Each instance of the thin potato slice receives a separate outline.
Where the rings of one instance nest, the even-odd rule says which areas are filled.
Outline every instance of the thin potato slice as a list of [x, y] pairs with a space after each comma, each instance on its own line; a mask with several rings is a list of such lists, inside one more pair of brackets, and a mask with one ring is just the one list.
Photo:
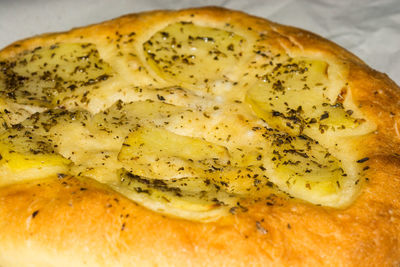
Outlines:
[[367, 124], [364, 119], [352, 117], [353, 111], [345, 109], [342, 103], [337, 101], [333, 104], [329, 97], [331, 88], [331, 82], [328, 76], [328, 70], [329, 66], [326, 62], [302, 58], [296, 58], [280, 63], [263, 77], [263, 81], [257, 81], [249, 91], [246, 96], [246, 100], [251, 106], [256, 114], [265, 120], [272, 127], [289, 133], [293, 135], [298, 135], [304, 133], [315, 137], [329, 131], [339, 135], [349, 135], [364, 134], [372, 131], [371, 127], [359, 127], [363, 124]]
[[142, 127], [131, 133], [125, 141], [122, 149], [119, 155], [119, 160], [125, 163], [126, 167], [136, 174], [148, 177], [163, 179], [199, 176], [206, 170], [220, 168], [228, 163], [229, 159], [229, 155], [226, 148], [203, 140], [199, 138], [188, 137], [176, 134], [161, 128], [151, 127]]
[[282, 190], [297, 198], [316, 204], [334, 207], [342, 207], [349, 204], [360, 188], [360, 184], [356, 181], [356, 177], [347, 173], [341, 161], [333, 155], [316, 141], [304, 135], [295, 137], [282, 133], [276, 133], [271, 136], [272, 144], [269, 158], [272, 163], [272, 167], [269, 171], [271, 180], [274, 183]]
[[225, 192], [220, 190], [217, 186], [209, 182], [199, 178], [184, 178], [168, 180], [151, 179], [138, 176], [122, 170], [120, 182], [112, 184], [113, 188], [135, 201], [150, 209], [172, 216], [201, 221], [213, 221], [228, 213], [229, 209], [236, 205], [238, 198]]
[[[1, 175], [0, 182], [1, 185], [12, 182], [35, 179], [51, 176], [67, 172], [71, 161], [63, 157], [59, 154], [55, 152], [51, 144], [44, 138], [34, 134], [26, 130], [16, 129], [11, 129], [0, 134], [0, 171]], [[3, 177], [7, 177], [8, 179], [3, 179]]]
[[237, 34], [220, 29], [195, 25], [194, 23], [180, 22], [168, 26], [153, 35], [143, 46], [147, 61], [152, 68], [162, 77], [175, 85], [179, 85], [193, 89], [203, 90], [216, 81], [221, 80], [226, 80], [233, 81], [228, 77], [236, 75], [238, 65], [243, 61], [247, 45], [248, 45], [245, 39]]
[[93, 90], [93, 85], [100, 83], [108, 79], [112, 76], [113, 72], [110, 66], [101, 59], [95, 45], [88, 43], [61, 43], [46, 47], [38, 47], [33, 50], [7, 61], [0, 62], [1, 69], [0, 76], [0, 94], [3, 98], [8, 99], [19, 104], [36, 106], [50, 108], [63, 103], [68, 100], [81, 101], [83, 102], [88, 101], [88, 94], [89, 90]]

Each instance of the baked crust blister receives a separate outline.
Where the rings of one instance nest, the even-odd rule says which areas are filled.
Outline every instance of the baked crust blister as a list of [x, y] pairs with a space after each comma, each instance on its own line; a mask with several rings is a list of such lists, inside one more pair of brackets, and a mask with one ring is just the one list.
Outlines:
[[[303, 200], [289, 199], [286, 194], [265, 194], [257, 200], [244, 200], [231, 207], [228, 214], [206, 223], [152, 211], [134, 202], [106, 186], [108, 177], [95, 180], [89, 177], [100, 177], [103, 169], [96, 173], [87, 172], [83, 177], [70, 177], [63, 169], [57, 170], [58, 176], [35, 180], [6, 182], [3, 178], [0, 193], [0, 245], [0, 263], [5, 266], [46, 265], [66, 266], [193, 265], [197, 266], [292, 265], [353, 265], [390, 266], [399, 264], [399, 206], [400, 126], [399, 111], [400, 88], [385, 75], [371, 69], [355, 56], [340, 47], [309, 32], [277, 24], [239, 12], [216, 8], [201, 8], [176, 11], [157, 11], [126, 16], [99, 24], [62, 33], [44, 35], [14, 43], [0, 52], [0, 61], [4, 62], [32, 50], [67, 43], [85, 44], [85, 49], [91, 49], [90, 44], [94, 44], [98, 52], [90, 53], [89, 61], [96, 62], [99, 70], [95, 76], [82, 78], [78, 71], [72, 75], [74, 83], [66, 84], [69, 89], [79, 86], [74, 92], [76, 99], [65, 100], [62, 89], [58, 92], [54, 103], [40, 102], [41, 108], [62, 104], [63, 108], [70, 109], [77, 105], [92, 114], [97, 114], [121, 100], [138, 101], [153, 97], [161, 101], [167, 100], [156, 89], [179, 85], [184, 88], [207, 88], [217, 95], [226, 93], [227, 86], [211, 84], [202, 80], [200, 85], [187, 74], [181, 84], [171, 84], [172, 78], [157, 68], [157, 59], [150, 64], [148, 41], [158, 32], [175, 23], [188, 22], [204, 27], [228, 30], [239, 36], [237, 42], [245, 43], [242, 47], [259, 55], [261, 59], [275, 53], [295, 58], [304, 57], [328, 62], [347, 90], [333, 96], [342, 95], [360, 116], [371, 125], [356, 136], [342, 140], [358, 162], [360, 189], [345, 206], [339, 208], [316, 205]], [[17, 124], [32, 115], [28, 112], [11, 119], [3, 109], [2, 118], [7, 125]], [[235, 77], [234, 62], [226, 61], [226, 76]], [[141, 87], [151, 87], [153, 94], [138, 98], [137, 93]], [[258, 59], [250, 57], [240, 64], [246, 65]], [[186, 95], [191, 103], [196, 104], [197, 98]], [[89, 93], [79, 92], [80, 88], [89, 88]], [[36, 99], [21, 104], [37, 104]], [[321, 139], [322, 144], [329, 146], [329, 141]], [[221, 71], [210, 67], [214, 74]], [[78, 160], [66, 152], [70, 156], [69, 160]], [[219, 156], [223, 158], [224, 153], [221, 149]], [[171, 89], [176, 95], [181, 91]], [[69, 140], [78, 144], [79, 139]], [[2, 63], [3, 73], [7, 66]], [[226, 54], [231, 51], [228, 44]], [[201, 70], [196, 74], [202, 78]], [[157, 176], [155, 170], [150, 174]]]

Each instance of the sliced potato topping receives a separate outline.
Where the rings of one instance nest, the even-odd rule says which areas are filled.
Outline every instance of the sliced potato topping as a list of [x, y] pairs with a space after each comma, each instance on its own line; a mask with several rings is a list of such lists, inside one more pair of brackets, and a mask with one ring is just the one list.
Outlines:
[[347, 134], [355, 134], [355, 129], [365, 122], [365, 120], [352, 117], [353, 110], [346, 110], [340, 101], [332, 102], [328, 97], [331, 89], [328, 74], [329, 65], [325, 62], [318, 60], [313, 60], [301, 58], [293, 59], [292, 58], [282, 63], [278, 63], [272, 70], [264, 75], [261, 81], [257, 81], [249, 91], [246, 96], [246, 100], [252, 107], [255, 113], [262, 118], [273, 127], [289, 133], [293, 135], [298, 135], [303, 133], [313, 135], [317, 131], [323, 135], [326, 131], [344, 132]]
[[210, 89], [210, 85], [216, 81], [223, 80], [234, 81], [238, 70], [238, 65], [243, 62], [247, 45], [246, 39], [234, 33], [215, 28], [199, 26], [189, 22], [178, 22], [170, 25], [156, 33], [143, 45], [147, 61], [157, 74], [176, 85], [180, 85], [186, 87], [201, 90]]
[[184, 178], [167, 180], [153, 179], [145, 178], [125, 171], [121, 171], [120, 182], [112, 184], [112, 187], [146, 207], [161, 213], [195, 220], [210, 221], [215, 220], [228, 213], [229, 209], [236, 205], [238, 198], [223, 191], [216, 185], [207, 180], [195, 177], [191, 178]]
[[98, 84], [109, 79], [112, 75], [112, 70], [110, 66], [101, 59], [95, 45], [88, 43], [61, 43], [46, 47], [38, 47], [15, 58], [0, 62], [1, 69], [0, 74], [0, 95], [4, 98], [19, 104], [39, 106], [40, 107], [52, 107], [62, 104], [66, 101], [72, 99], [77, 102], [83, 102], [88, 101], [88, 94], [90, 90], [94, 90], [93, 85]]
[[128, 162], [129, 170], [134, 173], [143, 176], [161, 179], [165, 179], [186, 177], [190, 177], [198, 175], [199, 169], [204, 170], [211, 168], [220, 168], [228, 163], [229, 159], [229, 155], [226, 148], [203, 140], [199, 138], [178, 135], [167, 130], [154, 127], [141, 127], [128, 136], [119, 155], [119, 159], [123, 162]]
[[43, 137], [35, 135], [28, 131], [20, 128], [15, 128], [1, 134], [0, 137], [0, 185], [8, 184], [14, 182], [32, 179], [42, 178], [66, 172], [68, 170], [68, 166], [71, 162], [55, 152], [51, 144]]
[[345, 186], [343, 180], [349, 180], [356, 181], [356, 177], [351, 177], [346, 173], [340, 160], [336, 158], [325, 148], [320, 145], [316, 141], [301, 135], [296, 137], [285, 134], [278, 133], [271, 136], [272, 142], [270, 154], [270, 158], [272, 162], [272, 168], [271, 180], [286, 192], [293, 196], [316, 204], [320, 204], [328, 206], [339, 207], [348, 202], [358, 189], [358, 185], [354, 183], [351, 189], [342, 190]]
[[[0, 185], [8, 184], [19, 181], [57, 175], [62, 178], [64, 174], [90, 177], [108, 185], [143, 206], [166, 215], [200, 221], [216, 220], [241, 206], [241, 201], [261, 201], [273, 194], [331, 207], [342, 208], [350, 205], [360, 189], [362, 171], [357, 159], [364, 157], [348, 147], [348, 139], [371, 132], [375, 126], [364, 118], [351, 99], [351, 91], [346, 96], [343, 92], [348, 90], [344, 74], [336, 74], [341, 67], [330, 61], [303, 57], [292, 58], [288, 55], [273, 56], [277, 51], [262, 51], [237, 33], [186, 22], [175, 22], [155, 33], [146, 41], [135, 46], [129, 65], [123, 70], [122, 60], [112, 66], [103, 61], [94, 43], [65, 43], [32, 50], [0, 62]], [[146, 66], [146, 78], [136, 84], [127, 84], [133, 79], [117, 79], [133, 65]], [[129, 53], [128, 43], [124, 45], [124, 53]]]

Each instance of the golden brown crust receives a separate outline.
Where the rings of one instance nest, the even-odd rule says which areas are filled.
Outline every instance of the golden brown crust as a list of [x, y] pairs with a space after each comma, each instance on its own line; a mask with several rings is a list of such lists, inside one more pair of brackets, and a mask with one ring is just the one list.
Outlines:
[[147, 35], [154, 22], [177, 20], [181, 18], [192, 18], [214, 24], [229, 22], [233, 25], [243, 25], [241, 30], [250, 36], [264, 32], [266, 36], [265, 44], [282, 50], [314, 52], [342, 62], [349, 67], [349, 87], [355, 102], [366, 116], [378, 126], [375, 132], [362, 138], [354, 148], [370, 158], [366, 174], [369, 179], [362, 188], [361, 194], [351, 206], [341, 211], [299, 202], [273, 199], [268, 203], [260, 202], [249, 207], [248, 211], [241, 210], [216, 222], [203, 223], [165, 217], [142, 207], [92, 180], [80, 180], [73, 178], [51, 179], [7, 186], [0, 188], [0, 265], [5, 266], [132, 266], [191, 266], [321, 266], [395, 266], [400, 264], [400, 123], [400, 88], [385, 75], [369, 68], [361, 60], [342, 48], [314, 34], [294, 28], [280, 25], [239, 12], [214, 7], [177, 11], [157, 11], [126, 16], [110, 21], [65, 33], [40, 36], [15, 43], [0, 52], [0, 58], [10, 57], [25, 50], [66, 39], [96, 40], [99, 44], [116, 31], [125, 34], [133, 28], [137, 36]]

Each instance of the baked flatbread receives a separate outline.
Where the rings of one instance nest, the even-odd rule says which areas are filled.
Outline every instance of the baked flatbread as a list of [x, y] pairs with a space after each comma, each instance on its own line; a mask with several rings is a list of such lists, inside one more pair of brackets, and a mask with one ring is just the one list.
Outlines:
[[0, 51], [0, 119], [0, 266], [321, 266], [393, 266], [399, 263], [400, 148], [399, 87], [384, 74], [373, 70], [355, 56], [333, 43], [304, 30], [281, 25], [236, 11], [209, 7], [176, 11], [158, 11], [128, 15], [106, 22], [61, 33], [42, 35], [14, 43]]

